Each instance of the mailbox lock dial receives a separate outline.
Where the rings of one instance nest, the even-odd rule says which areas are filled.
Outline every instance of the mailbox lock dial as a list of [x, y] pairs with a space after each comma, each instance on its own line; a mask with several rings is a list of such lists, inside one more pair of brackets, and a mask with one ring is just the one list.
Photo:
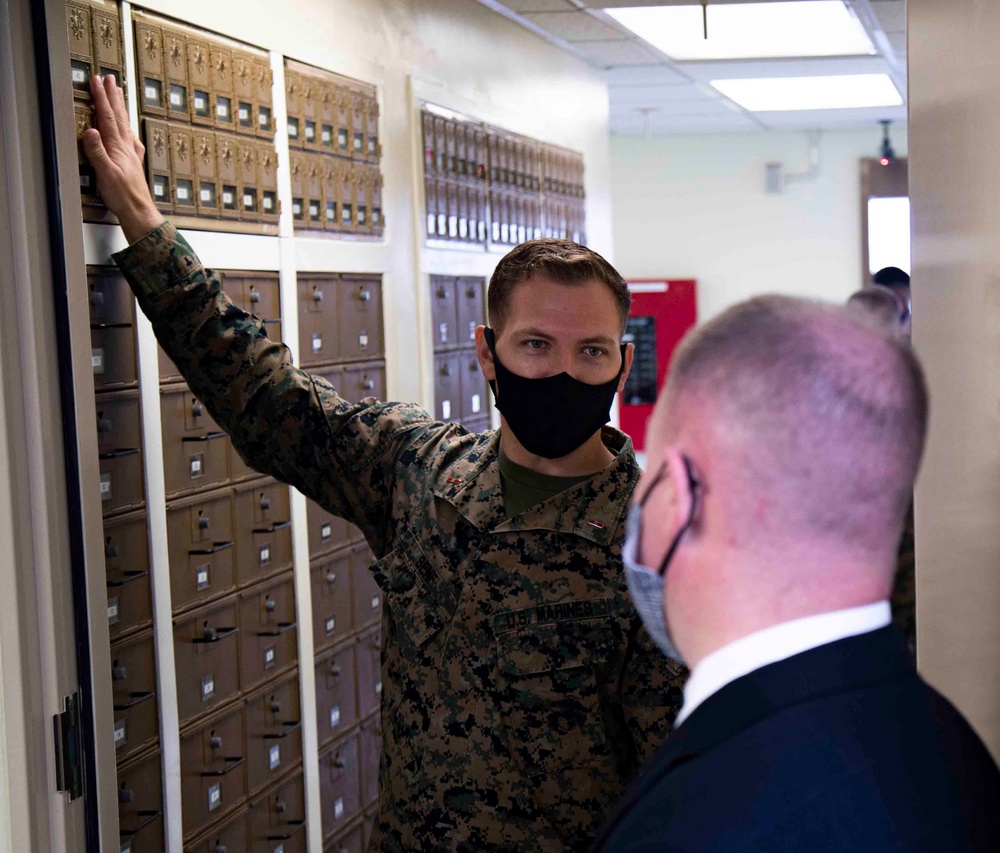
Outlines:
[[127, 670], [125, 666], [116, 661], [112, 668], [112, 674], [113, 680], [119, 681], [123, 681], [127, 679]]
[[276, 701], [272, 701], [271, 706], [271, 712], [275, 714], [280, 713], [281, 709], [280, 703]]
[[132, 789], [127, 787], [121, 787], [119, 794], [119, 801], [124, 804], [127, 804], [132, 802], [134, 798], [134, 793]]
[[337, 576], [335, 572], [328, 572], [326, 576], [326, 580], [328, 584], [332, 584], [336, 582]]
[[212, 735], [210, 741], [210, 745], [213, 750], [218, 750], [222, 748], [223, 742], [221, 736], [217, 735]]
[[273, 598], [268, 597], [265, 603], [265, 610], [269, 613], [273, 613], [276, 608], [276, 602]]
[[340, 666], [335, 663], [331, 667], [331, 674], [336, 677], [340, 676], [342, 671]]

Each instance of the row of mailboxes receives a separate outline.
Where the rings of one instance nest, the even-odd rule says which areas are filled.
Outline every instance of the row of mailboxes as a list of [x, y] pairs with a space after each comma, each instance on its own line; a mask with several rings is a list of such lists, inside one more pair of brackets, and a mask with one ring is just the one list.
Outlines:
[[378, 624], [382, 618], [383, 598], [370, 570], [372, 556], [366, 542], [345, 550], [319, 558], [310, 566], [312, 596], [314, 649], [319, 652], [339, 643], [357, 631]]
[[279, 675], [297, 663], [297, 627], [293, 581], [291, 573], [267, 581], [254, 588], [227, 597], [174, 620], [174, 640], [179, 717], [182, 727], [236, 697]]
[[430, 281], [432, 321], [435, 352], [459, 348], [467, 348], [475, 346], [475, 328], [485, 323], [484, 302], [484, 283], [481, 277], [459, 277], [432, 275]]
[[580, 199], [585, 198], [584, 175], [584, 163], [583, 154], [548, 145], [542, 145], [541, 153], [542, 189], [545, 194], [553, 194]]
[[165, 853], [163, 819], [163, 784], [160, 751], [156, 750], [150, 753], [139, 756], [118, 767], [117, 780], [120, 844], [120, 853]]
[[377, 163], [382, 155], [378, 129], [379, 110], [376, 87], [316, 70], [309, 70], [297, 63], [294, 68], [286, 66], [285, 80], [289, 143], [291, 148], [301, 148]]
[[267, 55], [230, 47], [192, 29], [182, 29], [141, 13], [134, 14], [136, 56], [140, 110], [145, 116], [160, 117], [272, 139], [274, 135], [272, 96], [273, 77]]
[[300, 273], [297, 277], [299, 321], [299, 361], [304, 366], [327, 363], [381, 359], [385, 353], [381, 277], [376, 275], [354, 275], [330, 273]]
[[462, 423], [488, 417], [488, 384], [482, 373], [475, 350], [436, 354], [434, 358], [435, 368], [435, 384], [436, 418], [445, 422], [457, 421]]
[[320, 797], [323, 838], [331, 839], [344, 833], [346, 828], [362, 814], [363, 810], [371, 808], [377, 803], [380, 732], [377, 716], [359, 729], [319, 754]]
[[580, 199], [563, 199], [546, 197], [543, 204], [544, 223], [543, 236], [547, 238], [567, 239], [582, 244], [586, 244], [585, 203]]
[[381, 699], [380, 646], [380, 629], [376, 627], [317, 655], [315, 666], [316, 690], [316, 705], [318, 740], [321, 748], [339, 739], [360, 720], [366, 720], [379, 709]]
[[276, 224], [279, 216], [277, 189], [277, 155], [272, 141], [240, 137], [229, 133], [146, 117], [143, 122], [143, 136], [146, 149], [147, 178], [154, 202], [162, 213]]
[[472, 186], [435, 177], [426, 177], [425, 182], [426, 230], [428, 238], [480, 244], [485, 244], [489, 234], [489, 190], [484, 186]]
[[385, 400], [385, 370], [384, 361], [366, 364], [318, 366], [310, 369], [311, 374], [328, 382], [343, 399], [350, 403], [357, 403], [367, 398], [378, 400]]
[[492, 190], [490, 194], [490, 238], [492, 243], [514, 245], [533, 239], [539, 239], [543, 236], [542, 200], [536, 195], [521, 195]]
[[292, 152], [290, 166], [293, 224], [296, 230], [323, 230], [343, 233], [379, 235], [383, 233], [385, 226], [382, 200], [383, 178], [377, 165], [353, 162], [336, 156]]

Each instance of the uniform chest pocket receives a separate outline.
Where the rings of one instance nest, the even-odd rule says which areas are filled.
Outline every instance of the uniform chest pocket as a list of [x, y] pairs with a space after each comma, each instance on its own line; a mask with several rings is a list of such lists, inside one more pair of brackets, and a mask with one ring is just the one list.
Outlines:
[[576, 620], [519, 628], [497, 634], [498, 662], [501, 678], [501, 708], [511, 746], [528, 775], [540, 775], [572, 766], [602, 763], [610, 753], [601, 707], [599, 684], [612, 643], [610, 619]]

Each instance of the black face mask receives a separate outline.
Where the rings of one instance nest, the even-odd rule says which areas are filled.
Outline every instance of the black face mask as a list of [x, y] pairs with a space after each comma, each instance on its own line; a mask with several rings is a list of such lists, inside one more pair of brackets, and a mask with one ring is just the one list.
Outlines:
[[496, 379], [490, 382], [497, 409], [503, 413], [510, 428], [523, 447], [534, 455], [551, 459], [564, 457], [581, 446], [609, 420], [611, 407], [625, 363], [626, 344], [621, 346], [622, 365], [615, 378], [605, 383], [594, 385], [582, 382], [565, 373], [538, 379], [529, 379], [513, 373], [503, 366], [497, 355], [494, 330], [487, 328], [485, 332], [486, 341], [493, 355]]

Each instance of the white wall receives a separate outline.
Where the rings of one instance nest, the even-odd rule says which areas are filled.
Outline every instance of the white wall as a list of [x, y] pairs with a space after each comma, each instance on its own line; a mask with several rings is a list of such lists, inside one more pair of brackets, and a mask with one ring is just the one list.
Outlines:
[[[800, 171], [807, 165], [807, 135], [803, 132], [660, 136], [647, 141], [633, 137], [612, 137], [613, 230], [616, 266], [627, 277], [689, 277], [698, 279], [698, 320], [707, 319], [739, 301], [769, 291], [842, 301], [860, 287], [861, 249], [859, 158], [875, 156], [881, 137], [881, 127], [872, 129], [822, 132], [820, 173], [814, 182], [790, 185], [779, 195], [765, 194], [765, 163], [782, 161], [789, 171]], [[892, 140], [898, 156], [906, 153], [905, 128], [893, 128]]]

